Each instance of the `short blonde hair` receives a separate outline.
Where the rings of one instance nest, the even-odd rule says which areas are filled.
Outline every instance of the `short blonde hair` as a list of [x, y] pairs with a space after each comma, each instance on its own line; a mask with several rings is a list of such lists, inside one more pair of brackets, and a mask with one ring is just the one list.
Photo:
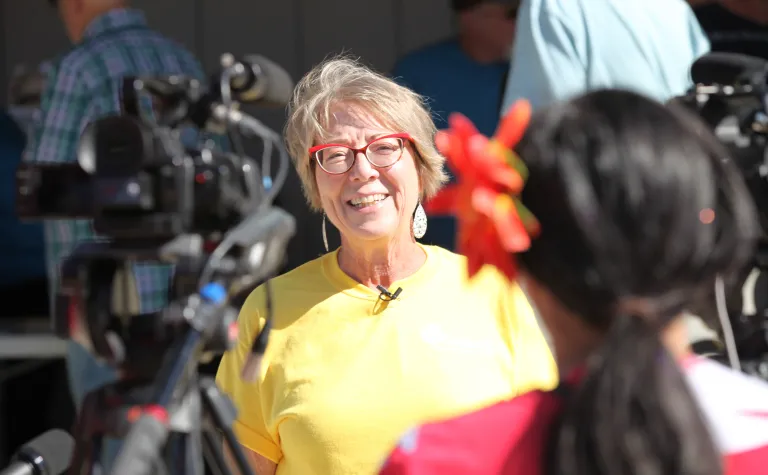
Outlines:
[[358, 60], [345, 56], [338, 56], [326, 60], [307, 73], [296, 86], [288, 111], [288, 120], [284, 131], [287, 147], [302, 182], [304, 193], [310, 206], [316, 210], [321, 210], [321, 203], [314, 175], [314, 170], [308, 150], [314, 145], [316, 140], [324, 140], [328, 138], [327, 127], [330, 122], [331, 108], [340, 103], [358, 104], [388, 126], [397, 128], [396, 132], [409, 133], [412, 138], [418, 155], [415, 159], [422, 189], [420, 198], [425, 199], [432, 197], [448, 179], [443, 167], [445, 160], [435, 148], [434, 139], [436, 128], [423, 98], [407, 88], [361, 64]]

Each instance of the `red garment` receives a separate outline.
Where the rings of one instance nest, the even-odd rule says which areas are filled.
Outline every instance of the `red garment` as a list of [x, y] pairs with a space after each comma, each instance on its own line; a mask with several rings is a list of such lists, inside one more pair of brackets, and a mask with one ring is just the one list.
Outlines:
[[[557, 415], [562, 405], [562, 398], [554, 392], [533, 392], [451, 420], [423, 426], [406, 434], [381, 470], [380, 475], [474, 474], [479, 475], [534, 475], [542, 473], [543, 452], [549, 427]], [[687, 378], [704, 413], [715, 441], [724, 454], [726, 475], [765, 475], [768, 471], [768, 384], [710, 361], [696, 358], [683, 365]]]

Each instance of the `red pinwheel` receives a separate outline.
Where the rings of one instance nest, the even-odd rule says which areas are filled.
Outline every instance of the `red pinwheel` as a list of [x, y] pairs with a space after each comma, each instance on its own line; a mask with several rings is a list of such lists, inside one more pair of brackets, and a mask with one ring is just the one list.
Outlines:
[[510, 279], [515, 279], [517, 268], [513, 254], [530, 248], [531, 238], [539, 232], [539, 223], [517, 198], [527, 177], [527, 168], [512, 149], [521, 138], [530, 119], [531, 109], [527, 102], [518, 101], [503, 118], [494, 136], [490, 139], [480, 134], [472, 123], [463, 115], [454, 112], [449, 118], [449, 129], [438, 133], [435, 140], [439, 150], [445, 156], [458, 181], [440, 191], [426, 206], [427, 211], [433, 214], [452, 214], [456, 216], [458, 227], [458, 251], [467, 257], [469, 276], [473, 276], [486, 264], [494, 265]]

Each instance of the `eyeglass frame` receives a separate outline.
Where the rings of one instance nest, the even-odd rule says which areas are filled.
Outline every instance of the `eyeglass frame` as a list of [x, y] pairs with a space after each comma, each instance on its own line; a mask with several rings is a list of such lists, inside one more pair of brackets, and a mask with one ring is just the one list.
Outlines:
[[[380, 166], [373, 164], [367, 154], [368, 147], [374, 143], [381, 140], [391, 138], [396, 138], [407, 141], [414, 145], [415, 141], [409, 133], [394, 133], [375, 138], [361, 148], [355, 148], [345, 144], [334, 143], [320, 144], [309, 148], [308, 150], [310, 157], [320, 168], [324, 172], [330, 175], [342, 175], [350, 171], [356, 163], [358, 154], [362, 153], [370, 165], [377, 169], [385, 169], [394, 165], [400, 161], [403, 155], [402, 150], [399, 157], [395, 161], [388, 165], [384, 166]], [[353, 160], [348, 169], [342, 172], [335, 173], [327, 171], [321, 164], [317, 154], [320, 150], [332, 147], [343, 147], [353, 151]], [[401, 147], [405, 148], [404, 142]]]

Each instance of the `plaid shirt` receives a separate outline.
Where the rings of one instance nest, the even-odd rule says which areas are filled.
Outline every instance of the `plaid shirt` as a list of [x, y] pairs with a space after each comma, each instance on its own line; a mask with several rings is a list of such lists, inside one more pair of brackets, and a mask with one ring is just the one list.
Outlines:
[[[37, 162], [76, 162], [76, 151], [81, 133], [89, 121], [120, 112], [121, 81], [124, 76], [165, 76], [179, 74], [204, 79], [202, 68], [193, 55], [181, 46], [149, 29], [142, 13], [128, 9], [117, 9], [104, 14], [89, 25], [80, 43], [54, 65], [47, 89], [43, 96], [40, 113], [31, 145], [28, 149], [27, 159]], [[45, 228], [48, 275], [51, 282], [51, 297], [55, 298], [58, 288], [59, 266], [78, 243], [94, 238], [91, 221], [86, 220], [46, 221]], [[140, 311], [144, 313], [157, 311], [167, 303], [167, 294], [171, 271], [170, 266], [135, 264], [134, 269], [140, 300]]]

